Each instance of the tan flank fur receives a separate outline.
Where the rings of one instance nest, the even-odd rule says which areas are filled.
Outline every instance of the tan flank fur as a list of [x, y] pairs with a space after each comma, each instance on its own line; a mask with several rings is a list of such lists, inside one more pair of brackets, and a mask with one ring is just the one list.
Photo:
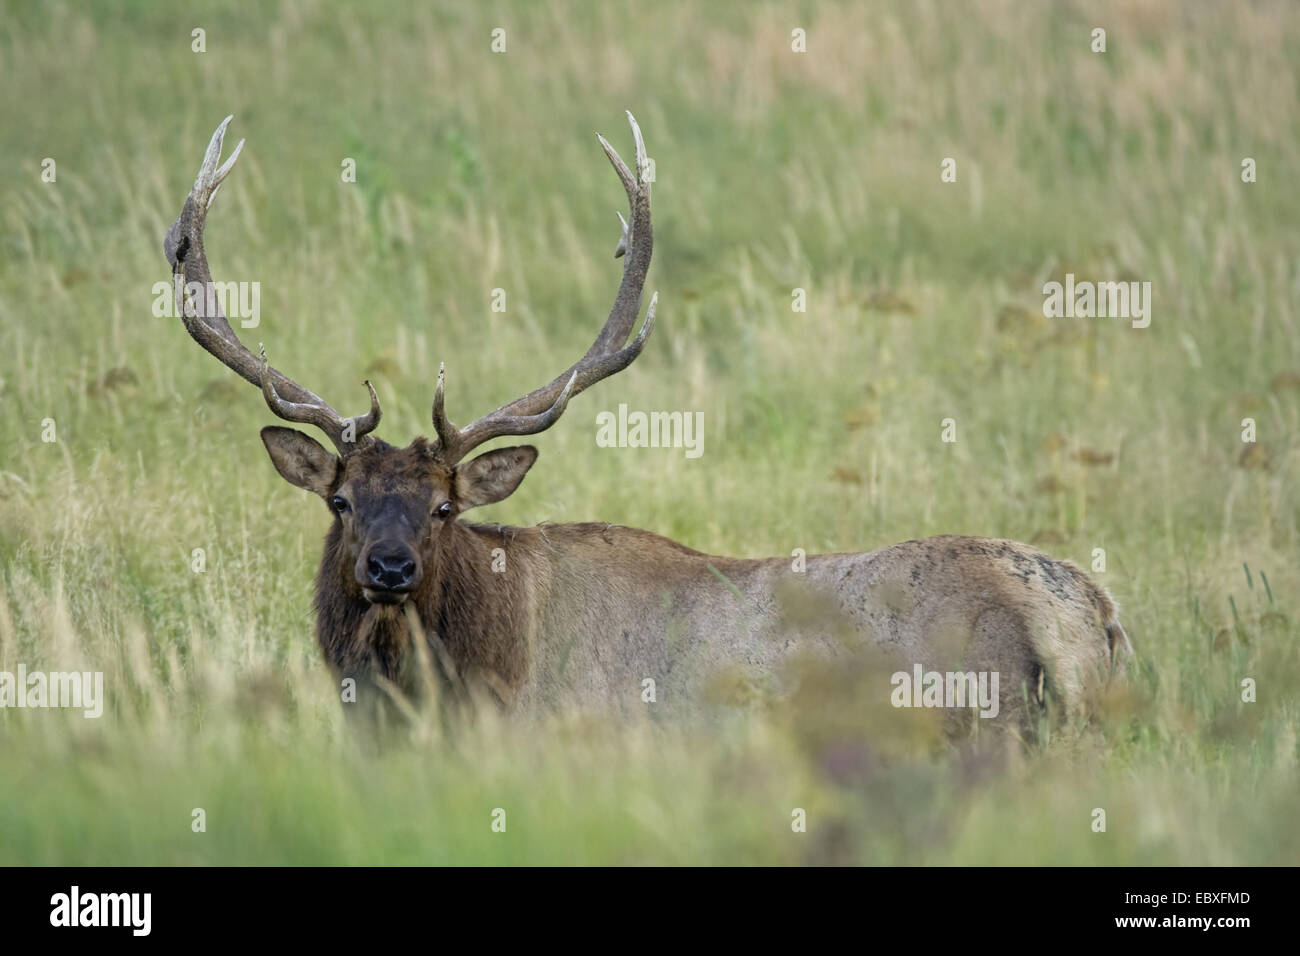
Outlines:
[[[653, 242], [645, 145], [634, 119], [635, 170], [630, 170], [604, 138], [599, 141], [626, 189], [631, 213], [615, 255], [627, 255], [613, 309], [588, 352], [552, 381], [461, 428], [444, 411], [444, 375], [438, 377], [431, 416], [436, 438], [397, 448], [373, 436], [382, 412], [368, 381], [370, 410], [349, 419], [244, 347], [207, 292], [213, 285], [202, 242], [207, 210], [244, 144], [218, 165], [229, 117], [214, 133], [192, 190], [163, 243], [167, 259], [189, 293], [177, 292], [185, 328], [202, 347], [258, 389], [278, 418], [315, 426], [331, 440], [334, 452], [294, 428], [266, 427], [261, 436], [275, 466], [288, 482], [321, 496], [333, 515], [316, 581], [317, 639], [335, 676], [356, 678], [360, 695], [417, 694], [420, 660], [434, 660], [461, 681], [478, 676], [508, 712], [535, 714], [551, 708], [627, 713], [643, 708], [644, 681], [654, 680], [656, 705], [663, 714], [701, 713], [716, 707], [719, 682], [732, 678], [778, 698], [794, 691], [799, 665], [808, 660], [856, 667], [865, 648], [901, 668], [999, 674], [999, 725], [1027, 728], [1038, 710], [1052, 705], [1077, 717], [1132, 652], [1109, 595], [1078, 568], [1015, 541], [949, 536], [910, 541], [867, 553], [810, 556], [800, 571], [789, 558], [750, 560], [706, 555], [651, 532], [600, 523], [507, 527], [466, 523], [461, 513], [511, 495], [538, 456], [531, 445], [494, 449], [466, 461], [468, 453], [496, 437], [535, 434], [556, 423], [573, 397], [636, 360], [654, 324], [655, 297], [633, 339]], [[887, 675], [879, 683], [883, 700], [891, 693]], [[971, 723], [952, 718], [950, 730]]]

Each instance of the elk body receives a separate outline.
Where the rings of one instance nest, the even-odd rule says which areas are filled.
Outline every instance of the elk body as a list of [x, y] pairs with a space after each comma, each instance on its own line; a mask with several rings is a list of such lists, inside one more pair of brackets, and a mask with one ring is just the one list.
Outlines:
[[431, 415], [436, 437], [398, 448], [373, 436], [382, 411], [369, 381], [369, 411], [349, 419], [244, 347], [213, 300], [202, 235], [208, 207], [244, 144], [218, 166], [228, 119], [215, 131], [192, 190], [163, 244], [176, 277], [178, 312], [197, 343], [261, 391], [272, 412], [284, 420], [316, 426], [333, 442], [332, 452], [301, 431], [273, 425], [261, 434], [274, 465], [286, 480], [323, 498], [333, 515], [316, 582], [317, 638], [335, 676], [356, 678], [360, 693], [377, 697], [379, 684], [413, 695], [418, 689], [416, 664], [425, 649], [462, 678], [480, 676], [506, 709], [520, 713], [560, 707], [615, 712], [644, 708], [642, 690], [653, 679], [657, 706], [667, 713], [692, 713], [714, 706], [710, 690], [722, 675], [778, 696], [792, 692], [797, 658], [852, 664], [862, 648], [878, 650], [903, 670], [998, 673], [998, 724], [1021, 727], [1050, 702], [1077, 716], [1132, 652], [1109, 595], [1077, 568], [1015, 541], [949, 536], [910, 541], [867, 553], [812, 556], [800, 570], [787, 558], [748, 560], [706, 555], [647, 531], [594, 522], [517, 528], [462, 522], [465, 510], [502, 500], [514, 491], [538, 456], [530, 445], [494, 449], [466, 461], [469, 452], [494, 438], [537, 433], [553, 425], [576, 394], [628, 366], [639, 355], [653, 326], [656, 301], [652, 296], [641, 330], [630, 342], [651, 257], [650, 185], [643, 136], [629, 113], [636, 149], [635, 173], [600, 139], [628, 195], [631, 211], [615, 256], [626, 254], [621, 284], [608, 319], [586, 355], [552, 381], [462, 428], [450, 423], [444, 408], [444, 375], [439, 373]]

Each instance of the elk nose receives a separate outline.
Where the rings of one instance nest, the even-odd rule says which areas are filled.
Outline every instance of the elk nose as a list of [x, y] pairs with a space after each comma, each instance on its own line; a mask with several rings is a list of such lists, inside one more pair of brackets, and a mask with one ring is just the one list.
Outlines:
[[369, 579], [372, 586], [392, 590], [409, 589], [416, 574], [416, 565], [409, 553], [391, 553], [370, 556], [367, 565]]

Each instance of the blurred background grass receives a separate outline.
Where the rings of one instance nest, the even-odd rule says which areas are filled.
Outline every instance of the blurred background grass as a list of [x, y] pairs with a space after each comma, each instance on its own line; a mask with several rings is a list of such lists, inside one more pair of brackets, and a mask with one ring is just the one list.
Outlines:
[[[278, 4], [24, 3], [0, 2], [0, 554], [0, 669], [104, 669], [109, 708], [98, 722], [51, 711], [0, 711], [0, 863], [856, 862], [861, 863], [1297, 863], [1297, 426], [1300, 409], [1300, 241], [1296, 232], [1300, 13], [1293, 4], [906, 2], [770, 4]], [[977, 745], [904, 753], [855, 718], [854, 703], [742, 719], [706, 736], [670, 729], [596, 727], [567, 718], [539, 727], [476, 726], [452, 741], [428, 728], [382, 756], [357, 754], [312, 636], [311, 588], [326, 511], [275, 475], [256, 434], [271, 418], [256, 394], [195, 347], [176, 321], [152, 317], [153, 283], [169, 277], [159, 240], [181, 206], [211, 131], [228, 112], [248, 144], [210, 219], [207, 245], [217, 280], [261, 281], [261, 326], [241, 333], [348, 414], [363, 406], [362, 376], [377, 382], [390, 442], [425, 432], [438, 362], [447, 362], [449, 414], [467, 420], [553, 375], [586, 347], [612, 301], [620, 266], [611, 257], [623, 195], [593, 136], [597, 129], [630, 156], [623, 110], [636, 113], [655, 161], [657, 331], [636, 367], [577, 400], [518, 493], [481, 517], [515, 523], [598, 519], [649, 528], [706, 551], [751, 556], [868, 548], [948, 532], [1020, 538], [1089, 567], [1097, 547], [1141, 660], [1132, 700], [1095, 731], [1009, 760]], [[1042, 318], [1042, 282], [1063, 275], [1153, 282], [1153, 324]], [[596, 448], [594, 415], [618, 405], [705, 412], [704, 454]], [[1240, 703], [1242, 678], [1259, 681], [1258, 703]], [[1090, 832], [1092, 807], [1108, 810], [1108, 833]], [[791, 833], [792, 808], [808, 810], [808, 833]], [[1241, 443], [1244, 417], [1257, 419], [1259, 444]], [[942, 158], [957, 159], [957, 183], [940, 183]], [[1095, 26], [1108, 30], [1106, 54], [1088, 49]], [[207, 833], [190, 832], [193, 807], [208, 811]], [[945, 417], [957, 420], [958, 443], [939, 442]], [[807, 30], [808, 54], [791, 52], [793, 28]], [[1245, 156], [1258, 162], [1258, 183], [1240, 182]], [[356, 184], [339, 181], [344, 157], [357, 160]], [[507, 834], [490, 832], [495, 807], [507, 809]], [[43, 158], [57, 161], [57, 183], [40, 182]], [[807, 313], [791, 312], [792, 289], [807, 290]], [[194, 28], [206, 29], [207, 53], [190, 52]], [[490, 311], [492, 289], [506, 289], [507, 312]], [[493, 28], [505, 28], [507, 53], [491, 52]], [[40, 441], [45, 418], [56, 420], [58, 442]], [[206, 572], [191, 572], [192, 549], [206, 550]]]

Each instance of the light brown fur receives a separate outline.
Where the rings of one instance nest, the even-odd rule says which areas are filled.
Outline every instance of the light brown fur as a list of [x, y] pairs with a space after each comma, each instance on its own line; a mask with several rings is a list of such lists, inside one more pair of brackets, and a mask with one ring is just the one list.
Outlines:
[[[1022, 726], [1052, 698], [1071, 719], [1086, 715], [1089, 696], [1105, 684], [1131, 652], [1110, 597], [1078, 568], [1015, 541], [948, 536], [906, 542], [868, 553], [810, 556], [800, 572], [789, 558], [750, 560], [707, 555], [647, 531], [598, 523], [546, 525], [528, 528], [465, 524], [452, 518], [411, 521], [410, 540], [425, 568], [421, 585], [408, 597], [424, 630], [441, 640], [460, 674], [486, 677], [506, 709], [517, 712], [556, 709], [630, 713], [642, 708], [643, 680], [654, 679], [659, 714], [694, 717], [717, 708], [707, 690], [719, 674], [739, 675], [777, 699], [793, 692], [799, 657], [850, 662], [862, 648], [881, 648], [901, 670], [996, 671], [1000, 676], [1000, 714], [995, 722]], [[317, 590], [319, 643], [337, 674], [370, 685], [377, 674], [413, 696], [417, 690], [407, 618], [402, 612], [374, 612], [352, 574], [357, 552], [374, 533], [359, 533], [347, 516], [337, 516], [323, 555]], [[343, 491], [354, 500], [357, 513], [428, 515], [445, 500], [458, 510], [455, 470], [443, 468], [430, 445], [419, 439], [405, 450], [381, 444], [348, 460], [322, 498]]]

